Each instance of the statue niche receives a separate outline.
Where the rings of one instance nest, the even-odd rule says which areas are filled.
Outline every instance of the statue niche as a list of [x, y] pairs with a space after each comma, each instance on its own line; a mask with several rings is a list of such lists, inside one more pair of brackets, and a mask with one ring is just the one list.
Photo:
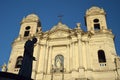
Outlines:
[[63, 72], [64, 70], [64, 57], [61, 55], [57, 55], [55, 58], [55, 72]]

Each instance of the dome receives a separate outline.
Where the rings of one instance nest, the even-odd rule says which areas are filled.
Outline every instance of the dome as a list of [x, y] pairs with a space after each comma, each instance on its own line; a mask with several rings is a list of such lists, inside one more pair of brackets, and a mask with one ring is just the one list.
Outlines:
[[24, 18], [23, 19], [21, 23], [28, 22], [40, 22], [39, 17], [35, 14], [30, 14]]
[[92, 7], [88, 10], [94, 10], [92, 11], [97, 10], [101, 10], [99, 7], [95, 6]]
[[86, 11], [86, 15], [90, 15], [101, 14], [105, 14], [105, 13], [104, 9], [94, 6], [92, 7]]
[[32, 18], [36, 19], [39, 19], [39, 17], [35, 14], [31, 14], [29, 15], [25, 18], [34, 19]]

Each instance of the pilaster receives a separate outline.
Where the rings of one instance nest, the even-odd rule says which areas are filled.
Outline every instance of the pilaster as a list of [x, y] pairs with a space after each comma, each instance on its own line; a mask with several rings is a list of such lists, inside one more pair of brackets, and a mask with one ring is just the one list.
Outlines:
[[68, 51], [67, 60], [67, 65], [66, 72], [70, 72], [70, 45], [67, 45], [67, 53]]
[[32, 79], [35, 79], [36, 77], [36, 75], [38, 67], [39, 57], [40, 45], [38, 44], [36, 44], [34, 50], [33, 58], [34, 57], [35, 57], [35, 61], [33, 61], [33, 65], [32, 74]]
[[52, 49], [53, 49], [51, 45], [49, 48], [49, 52], [48, 56], [49, 54], [48, 59], [48, 68], [47, 73], [50, 74], [51, 73], [52, 65]]
[[41, 49], [40, 53], [39, 64], [38, 72], [43, 73], [44, 71], [44, 65], [45, 53], [45, 45], [41, 45]]
[[75, 63], [76, 63], [75, 60], [75, 50], [74, 52], [75, 48], [75, 45], [73, 41], [72, 44], [72, 61], [73, 65], [72, 70], [76, 70]]
[[87, 41], [85, 42], [86, 46], [86, 55], [87, 67], [88, 70], [91, 70], [91, 54], [89, 52], [89, 42]]

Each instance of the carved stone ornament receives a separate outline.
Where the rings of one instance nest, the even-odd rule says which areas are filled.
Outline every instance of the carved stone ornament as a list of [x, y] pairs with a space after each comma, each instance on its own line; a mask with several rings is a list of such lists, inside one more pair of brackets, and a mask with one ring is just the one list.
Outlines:
[[69, 33], [68, 31], [71, 29], [67, 27], [69, 26], [65, 26], [67, 25], [60, 23], [62, 22], [58, 22], [58, 24], [54, 26], [53, 27], [50, 31], [49, 34], [50, 32], [49, 37], [50, 38], [57, 38], [66, 37], [70, 34]]
[[59, 38], [68, 37], [69, 35], [69, 33], [65, 31], [56, 31], [52, 33], [49, 35], [49, 38]]

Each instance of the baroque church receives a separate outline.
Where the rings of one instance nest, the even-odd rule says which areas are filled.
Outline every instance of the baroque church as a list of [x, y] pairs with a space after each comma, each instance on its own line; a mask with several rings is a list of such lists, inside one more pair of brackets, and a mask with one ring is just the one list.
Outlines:
[[81, 24], [77, 22], [76, 28], [72, 29], [65, 24], [64, 25], [61, 21], [59, 22], [49, 30], [45, 32], [42, 31], [42, 28], [41, 23], [39, 17], [35, 14], [30, 14], [24, 18], [22, 20], [20, 26], [20, 30], [17, 38], [13, 41], [12, 46], [11, 54], [8, 63], [7, 68], [7, 72], [18, 74], [22, 64], [24, 49], [25, 42], [28, 40], [32, 40], [33, 36], [34, 37], [38, 40], [37, 41], [34, 45], [33, 57], [37, 60], [33, 61], [32, 68], [32, 73], [31, 78], [34, 80], [120, 80], [120, 58], [117, 54], [115, 48], [114, 40], [114, 36], [112, 32], [108, 27], [106, 21], [106, 12], [101, 8], [94, 6], [92, 7], [86, 11], [85, 16], [85, 24], [87, 28], [87, 32], [81, 29]]

